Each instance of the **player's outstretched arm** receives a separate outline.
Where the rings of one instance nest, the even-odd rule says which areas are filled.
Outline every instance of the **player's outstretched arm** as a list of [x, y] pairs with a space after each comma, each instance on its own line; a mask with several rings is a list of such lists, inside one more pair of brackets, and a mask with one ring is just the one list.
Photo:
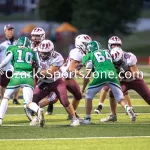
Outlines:
[[90, 80], [89, 77], [90, 79], [91, 73], [91, 69], [86, 69], [86, 75], [84, 77], [83, 82], [82, 93], [84, 93], [86, 87]]
[[136, 65], [132, 65], [134, 66], [130, 66], [129, 68], [131, 72], [133, 77], [138, 78], [142, 77], [141, 76], [141, 73], [138, 69]]
[[12, 59], [13, 58], [13, 54], [11, 53], [9, 53], [5, 58], [0, 65], [0, 68], [2, 68], [6, 66]]

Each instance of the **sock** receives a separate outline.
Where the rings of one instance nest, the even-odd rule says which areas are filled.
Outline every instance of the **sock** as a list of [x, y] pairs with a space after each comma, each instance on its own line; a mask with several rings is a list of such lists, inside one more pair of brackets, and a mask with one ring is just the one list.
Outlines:
[[91, 118], [91, 115], [87, 114], [86, 113], [86, 118]]
[[39, 108], [40, 108], [36, 103], [32, 102], [29, 104], [29, 108], [33, 111], [37, 113]]
[[99, 104], [97, 104], [103, 106], [103, 103], [99, 102]]
[[3, 119], [7, 109], [8, 105], [8, 99], [6, 99], [4, 98], [1, 103], [0, 108], [0, 118]]
[[128, 105], [126, 105], [124, 106], [124, 107], [126, 111], [127, 113], [130, 108]]
[[47, 112], [53, 112], [53, 104], [49, 104], [47, 108]]
[[14, 98], [13, 101], [17, 101], [18, 100]]

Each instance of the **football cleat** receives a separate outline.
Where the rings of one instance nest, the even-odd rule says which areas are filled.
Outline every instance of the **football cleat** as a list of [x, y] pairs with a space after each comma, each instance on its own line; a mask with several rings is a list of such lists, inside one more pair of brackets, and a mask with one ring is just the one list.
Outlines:
[[95, 114], [99, 114], [100, 113], [102, 109], [102, 105], [98, 105], [98, 106], [94, 111]]
[[45, 114], [46, 115], [52, 115], [53, 111], [53, 104], [49, 104], [47, 108], [47, 110]]
[[34, 117], [30, 123], [30, 126], [35, 126], [39, 124], [39, 121], [37, 116], [35, 117]]
[[17, 99], [13, 99], [13, 104], [20, 105], [20, 104]]
[[76, 119], [72, 119], [72, 123], [69, 125], [73, 127], [75, 126], [79, 126], [80, 124], [79, 119], [75, 118]]
[[112, 114], [108, 116], [105, 118], [103, 118], [99, 121], [102, 122], [108, 122], [112, 121], [113, 122], [117, 121], [117, 116], [116, 115], [112, 115]]
[[80, 119], [80, 123], [82, 124], [86, 124], [87, 125], [91, 124], [91, 118], [90, 118], [84, 117], [86, 118]]
[[136, 121], [136, 115], [133, 110], [132, 108], [128, 107], [127, 110], [128, 116], [130, 117], [131, 121]]
[[43, 127], [45, 123], [44, 115], [43, 110], [42, 108], [39, 108], [38, 112], [38, 116], [40, 127]]
[[52, 115], [52, 112], [50, 112], [46, 111], [45, 114], [46, 115]]
[[[67, 120], [72, 120], [72, 116], [70, 115], [68, 115]], [[80, 118], [75, 111], [75, 114], [76, 118], [80, 119], [78, 118]]]
[[31, 120], [32, 122], [33, 117], [32, 119], [32, 113], [31, 115], [32, 112], [33, 111], [28, 108], [24, 107], [24, 110], [26, 115], [30, 122]]

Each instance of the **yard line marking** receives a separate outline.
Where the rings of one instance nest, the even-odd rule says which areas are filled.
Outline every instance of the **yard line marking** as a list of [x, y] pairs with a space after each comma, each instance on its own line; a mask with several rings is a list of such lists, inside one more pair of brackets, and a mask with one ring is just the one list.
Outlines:
[[16, 125], [18, 124], [9, 124], [7, 125], [2, 125], [1, 128], [4, 127], [24, 127], [29, 125], [26, 124], [22, 125], [20, 124]]
[[[128, 123], [130, 122], [117, 122], [113, 123], [115, 122], [108, 123], [96, 122], [97, 123], [92, 122], [92, 124], [88, 125], [81, 124], [81, 126], [93, 126], [94, 128], [95, 124], [97, 126], [98, 125], [102, 125], [102, 124], [106, 125], [110, 124], [108, 125], [131, 125], [129, 124], [134, 125], [132, 124], [137, 125], [150, 125], [150, 123], [147, 123], [133, 122]], [[1, 126], [1, 128], [4, 127], [28, 127], [33, 128], [31, 127], [35, 128], [33, 127], [39, 127], [40, 129], [39, 125], [34, 126], [30, 126], [28, 121], [26, 124], [5, 124]], [[66, 123], [67, 124], [48, 124], [51, 122], [45, 124], [45, 126], [49, 127], [66, 126], [70, 127], [70, 125]]]
[[0, 139], [0, 141], [36, 141], [34, 140], [38, 141], [53, 140], [79, 140], [94, 139], [120, 139], [125, 138], [123, 139], [130, 138], [150, 138], [150, 136], [120, 136], [118, 137], [88, 137], [74, 138], [41, 138], [35, 139], [37, 138], [33, 139]]
[[[149, 107], [149, 105], [134, 105], [134, 107]], [[23, 106], [8, 106], [8, 108], [23, 108]], [[63, 106], [53, 106], [56, 108], [63, 108]], [[111, 105], [105, 105], [102, 107], [109, 107]], [[81, 108], [86, 106], [82, 105], [80, 105], [79, 108], [81, 107]], [[121, 106], [116, 106], [119, 107], [123, 107]], [[93, 106], [96, 107], [98, 105]]]
[[[99, 114], [92, 113], [92, 117], [94, 114], [94, 116], [98, 116], [110, 114], [111, 113], [108, 112]], [[26, 114], [8, 114], [7, 112], [6, 116], [18, 116], [16, 115], [22, 116], [26, 116]], [[68, 115], [65, 113], [57, 114], [59, 113], [55, 114], [55, 113], [51, 115], [46, 115], [49, 116], [56, 116], [59, 115], [57, 116], [62, 115]], [[138, 113], [138, 115], [142, 114], [149, 115], [150, 113]], [[120, 113], [122, 112], [116, 114], [121, 115], [125, 115], [125, 112]], [[80, 115], [84, 115], [86, 114], [78, 113]], [[127, 114], [126, 116], [128, 116]]]

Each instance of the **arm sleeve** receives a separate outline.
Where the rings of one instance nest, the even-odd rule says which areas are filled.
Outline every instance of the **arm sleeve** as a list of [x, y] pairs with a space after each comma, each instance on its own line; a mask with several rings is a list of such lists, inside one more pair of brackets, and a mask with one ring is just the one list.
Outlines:
[[53, 64], [53, 66], [60, 67], [63, 65], [64, 60], [62, 56], [58, 56], [60, 57], [57, 57]]
[[137, 61], [137, 59], [135, 55], [133, 54], [131, 54], [131, 57], [129, 61], [128, 60], [128, 65], [131, 66], [136, 65]]
[[69, 55], [70, 58], [77, 61], [81, 62], [82, 58], [82, 54], [77, 50], [76, 52], [76, 50], [72, 50]]
[[0, 65], [0, 68], [2, 68], [6, 66], [12, 59], [13, 58], [13, 54], [10, 52], [5, 58]]
[[0, 45], [0, 52], [6, 49], [5, 48], [3, 45]]

